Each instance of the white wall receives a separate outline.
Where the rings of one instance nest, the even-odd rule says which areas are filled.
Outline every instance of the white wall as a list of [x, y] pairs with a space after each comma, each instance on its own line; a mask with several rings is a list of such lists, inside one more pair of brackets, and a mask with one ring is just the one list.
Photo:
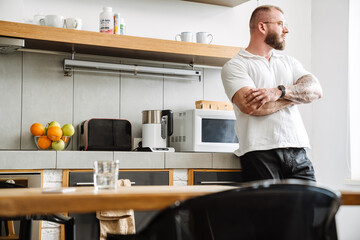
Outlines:
[[360, 144], [360, 109], [358, 105], [360, 101], [360, 96], [358, 93], [358, 89], [360, 89], [360, 84], [359, 80], [360, 72], [359, 65], [360, 45], [359, 46], [360, 38], [360, 30], [359, 26], [360, 20], [360, 15], [358, 14], [360, 10], [360, 1], [351, 0], [349, 5], [349, 49], [351, 49], [349, 52], [349, 108], [350, 123], [349, 126], [351, 130], [349, 134], [350, 134], [350, 145], [351, 171], [351, 177], [353, 178], [360, 179], [360, 161], [358, 160], [360, 157], [360, 148], [358, 147]]
[[[312, 22], [312, 69], [321, 81], [323, 86], [324, 96], [322, 100], [314, 104], [314, 119], [313, 123], [314, 149], [314, 157], [318, 166], [328, 166], [328, 169], [337, 169], [336, 174], [332, 171], [319, 170], [317, 174], [320, 181], [325, 181], [335, 187], [341, 187], [344, 179], [347, 175], [348, 171], [346, 163], [347, 161], [347, 129], [348, 119], [347, 112], [348, 66], [348, 1], [333, 0], [329, 1], [313, 1], [312, 8], [313, 21]], [[330, 150], [336, 149], [336, 152]]]
[[[311, 45], [312, 67], [312, 71], [318, 76], [322, 83], [324, 96], [322, 100], [314, 104], [313, 121], [313, 156], [318, 179], [321, 182], [338, 189], [355, 189], [359, 190], [359, 186], [345, 185], [344, 180], [350, 178], [349, 163], [348, 128], [348, 113], [347, 109], [348, 93], [348, 84], [349, 32], [349, 0], [317, 0], [312, 2], [312, 40]], [[340, 239], [353, 240], [359, 239], [360, 231], [358, 223], [360, 222], [360, 207], [341, 207], [337, 217], [338, 228]]]

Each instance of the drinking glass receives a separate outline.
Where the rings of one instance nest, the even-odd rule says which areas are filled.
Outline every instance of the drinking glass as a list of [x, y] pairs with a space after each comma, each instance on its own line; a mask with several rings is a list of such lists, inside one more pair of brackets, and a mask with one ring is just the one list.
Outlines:
[[119, 161], [117, 160], [115, 161], [95, 161], [94, 164], [94, 182], [95, 190], [106, 189], [116, 189], [117, 187], [118, 174], [119, 166]]

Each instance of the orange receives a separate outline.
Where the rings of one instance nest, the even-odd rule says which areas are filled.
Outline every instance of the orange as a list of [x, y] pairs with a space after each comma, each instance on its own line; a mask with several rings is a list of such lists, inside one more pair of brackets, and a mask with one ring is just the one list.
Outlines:
[[35, 123], [31, 125], [30, 130], [31, 134], [35, 136], [40, 136], [44, 134], [45, 129], [43, 125], [39, 123]]
[[47, 132], [47, 136], [50, 140], [54, 141], [58, 141], [62, 136], [62, 129], [60, 127], [56, 126], [51, 126], [53, 127], [48, 128]]
[[62, 136], [61, 139], [66, 143], [69, 141], [70, 137], [66, 136]]
[[40, 136], [38, 139], [37, 143], [38, 147], [42, 149], [46, 149], [49, 148], [52, 142], [47, 136]]

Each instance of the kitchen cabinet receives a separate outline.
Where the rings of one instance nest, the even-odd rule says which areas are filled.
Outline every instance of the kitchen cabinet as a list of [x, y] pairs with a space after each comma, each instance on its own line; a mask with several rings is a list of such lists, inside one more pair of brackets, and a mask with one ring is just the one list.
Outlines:
[[172, 62], [190, 64], [216, 66], [221, 66], [238, 53], [241, 47], [234, 47], [217, 45], [186, 42], [148, 38], [122, 35], [108, 34], [79, 30], [66, 29], [28, 24], [0, 21], [0, 36], [12, 38], [25, 39], [25, 45], [23, 50], [31, 49], [81, 53], [108, 56], [168, 62]]
[[243, 182], [242, 170], [216, 169], [189, 169], [188, 172], [188, 185], [207, 185], [226, 184], [230, 184]]
[[[164, 169], [162, 170], [119, 170], [119, 179], [129, 179], [132, 183], [132, 185], [172, 185], [173, 179], [173, 170]], [[76, 224], [76, 238], [79, 240], [99, 240], [99, 222], [96, 218], [96, 213], [76, 214], [69, 213], [69, 215], [75, 218]], [[63, 170], [63, 186], [76, 187], [93, 185], [93, 170], [85, 170]], [[148, 211], [144, 212], [136, 211], [135, 216], [136, 231], [138, 231], [146, 225], [157, 212], [158, 211]]]
[[245, 2], [250, 1], [248, 0], [183, 0], [186, 1], [201, 3], [210, 4], [214, 5], [230, 7], [235, 7]]

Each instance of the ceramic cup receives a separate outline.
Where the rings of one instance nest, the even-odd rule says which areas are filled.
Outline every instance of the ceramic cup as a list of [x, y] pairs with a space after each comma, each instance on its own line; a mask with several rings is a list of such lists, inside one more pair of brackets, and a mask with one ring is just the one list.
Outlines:
[[[193, 42], [193, 33], [191, 32], [182, 32], [181, 34], [177, 34], [175, 37], [175, 40], [179, 41], [192, 42]], [[180, 40], [178, 39], [179, 37], [180, 39]]]
[[66, 18], [65, 21], [65, 27], [68, 29], [72, 29], [81, 30], [82, 26], [82, 20], [78, 18]]
[[33, 24], [37, 25], [41, 25], [40, 20], [44, 18], [46, 16], [43, 15], [38, 14], [34, 15], [32, 22]]
[[211, 43], [213, 39], [213, 35], [207, 32], [197, 32], [196, 35], [196, 42], [198, 43], [209, 44]]
[[44, 18], [40, 19], [40, 24], [42, 25], [56, 27], [63, 28], [64, 26], [64, 17], [60, 15], [46, 15]]

